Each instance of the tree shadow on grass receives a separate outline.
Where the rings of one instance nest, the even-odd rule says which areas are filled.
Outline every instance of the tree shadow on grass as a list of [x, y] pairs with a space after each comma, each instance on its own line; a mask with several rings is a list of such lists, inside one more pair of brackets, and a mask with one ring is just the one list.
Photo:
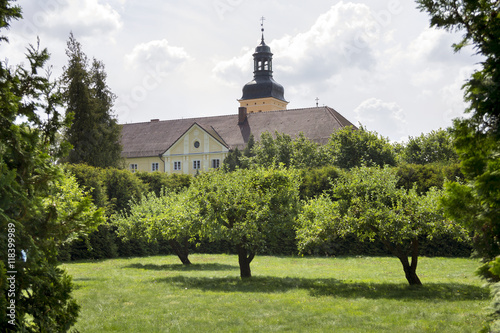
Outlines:
[[368, 283], [348, 281], [343, 281], [335, 279], [313, 279], [281, 277], [255, 277], [243, 280], [238, 277], [223, 277], [219, 278], [174, 276], [161, 279], [156, 281], [175, 285], [183, 289], [196, 288], [204, 291], [235, 292], [276, 293], [281, 293], [296, 289], [307, 290], [312, 297], [333, 297], [379, 299], [422, 300], [457, 301], [482, 300], [488, 299], [489, 293], [485, 288], [459, 283], [428, 283], [421, 286], [411, 286], [405, 283]]
[[153, 264], [143, 264], [137, 263], [125, 266], [122, 268], [129, 268], [150, 270], [163, 271], [218, 271], [233, 270], [237, 270], [240, 268], [237, 266], [220, 264], [216, 263], [198, 264], [182, 265], [184, 264], [165, 264], [161, 265]]

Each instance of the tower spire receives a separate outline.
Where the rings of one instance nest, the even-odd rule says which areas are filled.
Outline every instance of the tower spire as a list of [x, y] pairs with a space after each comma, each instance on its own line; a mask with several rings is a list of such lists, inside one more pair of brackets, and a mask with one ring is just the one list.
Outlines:
[[264, 28], [263, 26], [265, 18], [263, 15], [260, 20], [261, 20], [261, 30], [262, 36], [261, 41], [263, 45], [264, 43]]
[[240, 107], [246, 107], [248, 113], [279, 110], [285, 110], [288, 103], [284, 97], [284, 87], [278, 83], [273, 79], [272, 60], [273, 55], [269, 46], [264, 43], [264, 23], [265, 17], [260, 17], [262, 38], [260, 45], [257, 46], [253, 55], [254, 65], [254, 79], [243, 87], [243, 97], [239, 99]]

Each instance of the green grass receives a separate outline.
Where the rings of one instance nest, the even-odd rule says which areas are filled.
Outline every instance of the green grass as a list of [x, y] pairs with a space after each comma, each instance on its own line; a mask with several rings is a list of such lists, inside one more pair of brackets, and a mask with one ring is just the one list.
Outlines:
[[317, 332], [477, 332], [485, 318], [485, 309], [488, 305], [488, 292], [473, 272], [479, 264], [471, 259], [421, 258], [417, 272], [424, 285], [420, 287], [410, 287], [405, 280], [403, 270], [396, 258], [375, 257], [311, 258], [256, 256], [251, 265], [253, 277], [247, 281], [240, 280], [236, 255], [190, 255], [193, 265], [186, 267], [174, 256], [162, 256], [142, 258], [106, 260], [101, 262], [69, 263], [62, 265], [73, 278], [75, 285], [74, 296], [82, 307], [76, 329], [83, 332]]

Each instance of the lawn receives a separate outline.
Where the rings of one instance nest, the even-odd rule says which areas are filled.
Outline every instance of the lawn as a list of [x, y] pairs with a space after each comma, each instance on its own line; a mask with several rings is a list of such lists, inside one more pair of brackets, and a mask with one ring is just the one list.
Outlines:
[[421, 258], [417, 272], [424, 285], [420, 287], [410, 287], [407, 283], [401, 266], [396, 258], [372, 257], [312, 258], [257, 256], [251, 264], [253, 278], [247, 281], [240, 280], [236, 255], [190, 255], [193, 265], [184, 267], [175, 256], [160, 256], [141, 258], [107, 260], [96, 262], [67, 263], [63, 266], [73, 278], [75, 285], [74, 296], [82, 307], [76, 329], [83, 332], [316, 332], [477, 332], [482, 324], [489, 297], [482, 281], [473, 274], [479, 262], [469, 259]]

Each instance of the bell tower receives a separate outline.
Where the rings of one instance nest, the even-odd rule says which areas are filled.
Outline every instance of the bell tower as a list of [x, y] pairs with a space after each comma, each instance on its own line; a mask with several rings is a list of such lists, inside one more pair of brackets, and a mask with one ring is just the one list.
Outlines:
[[257, 46], [253, 55], [254, 63], [254, 79], [245, 85], [242, 90], [243, 94], [242, 98], [238, 100], [240, 103], [240, 107], [246, 107], [248, 113], [281, 110], [286, 109], [288, 102], [284, 97], [284, 87], [278, 83], [273, 79], [272, 60], [273, 55], [269, 46], [265, 44], [264, 37], [264, 30], [263, 25], [264, 17], [262, 17], [261, 30], [262, 34], [261, 43]]

